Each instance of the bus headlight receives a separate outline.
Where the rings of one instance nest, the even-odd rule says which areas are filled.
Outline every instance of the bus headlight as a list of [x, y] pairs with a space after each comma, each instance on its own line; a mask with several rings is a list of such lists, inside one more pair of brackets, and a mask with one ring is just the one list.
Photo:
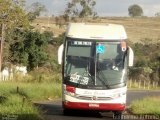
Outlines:
[[115, 99], [113, 98], [118, 98], [123, 96], [127, 94], [123, 92], [124, 93], [118, 93], [111, 95], [112, 98]]
[[66, 92], [64, 93], [70, 96], [75, 96], [75, 92], [76, 88], [75, 87], [66, 85], [65, 90], [64, 92]]

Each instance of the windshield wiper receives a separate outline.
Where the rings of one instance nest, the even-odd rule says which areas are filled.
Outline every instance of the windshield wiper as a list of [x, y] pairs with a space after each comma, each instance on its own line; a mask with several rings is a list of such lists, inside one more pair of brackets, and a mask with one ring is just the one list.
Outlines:
[[[98, 76], [99, 74], [100, 73], [103, 79], [99, 79], [102, 80], [106, 87], [107, 85], [108, 89], [113, 88], [113, 86], [123, 86], [127, 84], [124, 82], [119, 83], [115, 84], [109, 84], [107, 79], [105, 77], [103, 72], [102, 71], [98, 71]], [[106, 86], [105, 81], [106, 79], [107, 84]], [[100, 77], [99, 76], [99, 78], [100, 78]]]
[[[110, 89], [110, 86], [107, 79], [105, 78], [103, 72], [99, 70], [97, 71], [98, 75], [97, 78], [98, 76], [98, 78], [101, 82], [106, 88]], [[102, 77], [101, 79], [100, 77], [100, 73]], [[107, 81], [107, 85], [106, 83]]]

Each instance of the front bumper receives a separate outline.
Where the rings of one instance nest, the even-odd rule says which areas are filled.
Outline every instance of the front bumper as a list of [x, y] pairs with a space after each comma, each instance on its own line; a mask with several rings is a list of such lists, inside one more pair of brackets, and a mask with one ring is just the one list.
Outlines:
[[125, 109], [125, 104], [115, 103], [86, 103], [78, 102], [74, 102], [64, 101], [66, 102], [62, 102], [64, 110], [65, 109], [71, 109], [86, 110], [95, 110], [110, 111], [124, 111]]

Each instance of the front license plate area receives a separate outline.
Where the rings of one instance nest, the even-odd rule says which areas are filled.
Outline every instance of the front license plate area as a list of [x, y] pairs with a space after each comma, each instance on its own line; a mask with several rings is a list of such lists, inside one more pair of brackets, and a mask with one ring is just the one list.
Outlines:
[[95, 103], [91, 103], [90, 102], [89, 107], [99, 107], [99, 104]]

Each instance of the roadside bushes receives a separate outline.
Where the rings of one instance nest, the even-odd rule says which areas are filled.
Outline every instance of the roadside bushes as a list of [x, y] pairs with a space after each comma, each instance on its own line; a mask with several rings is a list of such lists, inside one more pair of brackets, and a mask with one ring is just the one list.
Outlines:
[[136, 80], [151, 81], [152, 83], [154, 82], [158, 82], [160, 86], [160, 52], [159, 54], [160, 48], [160, 42], [154, 43], [148, 42], [144, 42], [146, 43], [138, 43], [132, 44], [132, 47], [134, 51], [135, 55], [135, 64], [133, 68], [130, 68], [129, 73], [129, 79]]

